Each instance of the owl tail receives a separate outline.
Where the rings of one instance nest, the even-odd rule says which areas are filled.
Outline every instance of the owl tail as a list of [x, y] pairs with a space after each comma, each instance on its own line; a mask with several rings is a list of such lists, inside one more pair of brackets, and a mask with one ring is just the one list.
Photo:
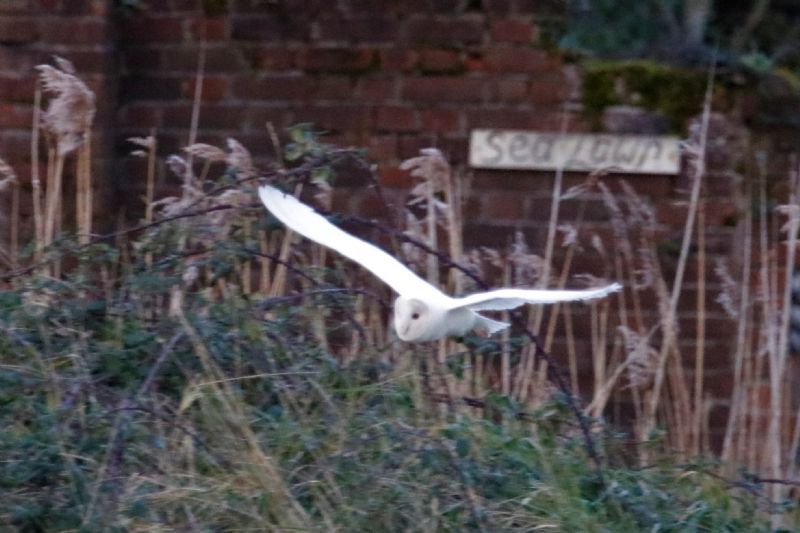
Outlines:
[[494, 320], [478, 314], [478, 319], [476, 323], [476, 329], [480, 329], [486, 331], [488, 336], [490, 336], [509, 327], [511, 325], [508, 323]]

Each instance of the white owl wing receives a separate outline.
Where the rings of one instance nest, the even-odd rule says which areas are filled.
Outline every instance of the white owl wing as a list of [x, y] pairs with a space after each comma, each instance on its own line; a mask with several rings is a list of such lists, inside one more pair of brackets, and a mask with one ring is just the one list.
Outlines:
[[449, 308], [454, 309], [463, 307], [474, 311], [501, 310], [513, 309], [526, 304], [545, 304], [561, 302], [586, 300], [600, 298], [619, 290], [623, 287], [618, 283], [614, 283], [604, 287], [584, 290], [545, 290], [505, 288], [482, 293], [478, 293], [459, 298], [453, 298]]
[[291, 229], [307, 238], [331, 249], [360, 264], [388, 285], [400, 295], [424, 300], [443, 299], [450, 300], [441, 291], [422, 279], [391, 255], [379, 248], [345, 232], [332, 224], [309, 206], [302, 203], [293, 196], [286, 194], [271, 186], [261, 186], [259, 190], [260, 199], [269, 211], [279, 220]]

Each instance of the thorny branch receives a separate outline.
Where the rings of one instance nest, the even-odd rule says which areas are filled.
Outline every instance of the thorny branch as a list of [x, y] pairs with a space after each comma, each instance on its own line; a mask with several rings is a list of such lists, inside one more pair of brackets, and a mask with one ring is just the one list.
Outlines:
[[[602, 460], [591, 432], [591, 421], [584, 413], [579, 400], [572, 392], [570, 385], [561, 366], [549, 352], [545, 350], [538, 336], [529, 330], [519, 311], [512, 311], [511, 316], [512, 322], [534, 344], [536, 357], [547, 362], [548, 377], [557, 387], [566, 399], [569, 407], [579, 424], [587, 453], [595, 466], [596, 474], [601, 484], [605, 485]], [[395, 229], [361, 217], [337, 215], [339, 219], [353, 222], [376, 229], [399, 241], [408, 243], [438, 258], [442, 265], [460, 271], [474, 282], [483, 290], [489, 290], [490, 286], [479, 276], [468, 268], [453, 261], [447, 253], [439, 251]], [[177, 220], [202, 216], [212, 212], [233, 209], [249, 209], [260, 208], [259, 203], [244, 205], [234, 205], [222, 204], [202, 209], [187, 211], [154, 221], [93, 238], [91, 244], [110, 240], [121, 235], [126, 235], [143, 231]], [[312, 169], [323, 163], [330, 161], [331, 157], [322, 157], [311, 160], [293, 169], [240, 180], [234, 185], [226, 185], [210, 191], [206, 194], [218, 193], [247, 181], [262, 180], [272, 181], [289, 177], [307, 177]], [[37, 264], [3, 274], [0, 280], [7, 281], [26, 274], [60, 258], [52, 257]], [[80, 251], [89, 245], [83, 245], [67, 251], [63, 255]], [[293, 271], [308, 279], [312, 279], [290, 265], [286, 265]], [[352, 155], [352, 151], [340, 150], [337, 155]], [[248, 253], [261, 256], [261, 252], [248, 249]], [[373, 183], [376, 189], [381, 188], [374, 178]], [[329, 216], [332, 213], [319, 210], [321, 214]], [[280, 260], [271, 256], [271, 260]], [[363, 335], [363, 330], [359, 326], [359, 330]]]
[[[605, 484], [602, 469], [602, 461], [591, 433], [590, 421], [581, 407], [578, 399], [572, 392], [571, 388], [562, 368], [551, 354], [545, 350], [538, 336], [529, 330], [519, 311], [512, 311], [511, 318], [514, 325], [519, 328], [534, 345], [536, 349], [535, 356], [547, 362], [548, 377], [558, 388], [565, 397], [570, 408], [579, 423], [588, 455], [595, 464], [596, 472], [601, 482]], [[399, 240], [420, 248], [427, 253], [435, 255], [444, 266], [458, 270], [475, 282], [483, 291], [491, 288], [483, 279], [468, 268], [453, 261], [448, 254], [431, 248], [426, 244], [396, 230], [392, 230], [374, 222], [360, 217], [342, 217], [357, 223], [375, 228], [383, 232], [391, 234]]]
[[[15, 278], [25, 275], [61, 260], [70, 255], [74, 255], [96, 244], [109, 241], [121, 236], [125, 236], [138, 233], [178, 220], [201, 216], [214, 212], [235, 209], [254, 209], [262, 207], [260, 203], [253, 203], [245, 206], [222, 204], [194, 210], [187, 210], [178, 214], [164, 217], [157, 220], [101, 235], [93, 235], [88, 243], [76, 246], [31, 264], [26, 267], [13, 270], [0, 274], [0, 281], [9, 281]], [[248, 182], [260, 180], [273, 181], [307, 177], [313, 169], [334, 162], [339, 158], [352, 157], [356, 161], [361, 162], [361, 158], [355, 157], [355, 151], [350, 149], [329, 150], [328, 154], [313, 158], [294, 168], [236, 180], [235, 183], [222, 185], [204, 192], [203, 198], [217, 195], [228, 190], [234, 189]], [[192, 207], [197, 205], [202, 198], [199, 198], [187, 206]]]

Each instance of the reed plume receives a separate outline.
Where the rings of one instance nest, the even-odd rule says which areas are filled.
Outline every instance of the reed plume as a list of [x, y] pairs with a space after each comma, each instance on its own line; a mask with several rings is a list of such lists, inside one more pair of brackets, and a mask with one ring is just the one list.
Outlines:
[[[47, 108], [41, 112], [41, 127], [49, 137], [51, 154], [48, 158], [47, 185], [43, 226], [43, 246], [51, 244], [54, 237], [62, 194], [65, 157], [79, 149], [77, 162], [76, 183], [76, 221], [79, 240], [86, 243], [91, 230], [91, 212], [90, 143], [91, 129], [96, 110], [94, 94], [83, 81], [77, 77], [71, 64], [63, 59], [57, 58], [58, 68], [45, 64], [36, 67], [43, 92], [54, 95], [48, 103]], [[38, 153], [32, 156], [38, 159]]]

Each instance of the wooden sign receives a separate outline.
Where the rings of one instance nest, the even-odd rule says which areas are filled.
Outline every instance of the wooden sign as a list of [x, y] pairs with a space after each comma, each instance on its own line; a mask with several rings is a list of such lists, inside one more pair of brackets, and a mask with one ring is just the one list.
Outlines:
[[548, 133], [508, 130], [477, 129], [471, 132], [469, 161], [471, 166], [477, 168], [589, 171], [607, 168], [610, 172], [651, 174], [678, 174], [680, 166], [679, 138], [672, 136], [646, 136], [632, 135]]

